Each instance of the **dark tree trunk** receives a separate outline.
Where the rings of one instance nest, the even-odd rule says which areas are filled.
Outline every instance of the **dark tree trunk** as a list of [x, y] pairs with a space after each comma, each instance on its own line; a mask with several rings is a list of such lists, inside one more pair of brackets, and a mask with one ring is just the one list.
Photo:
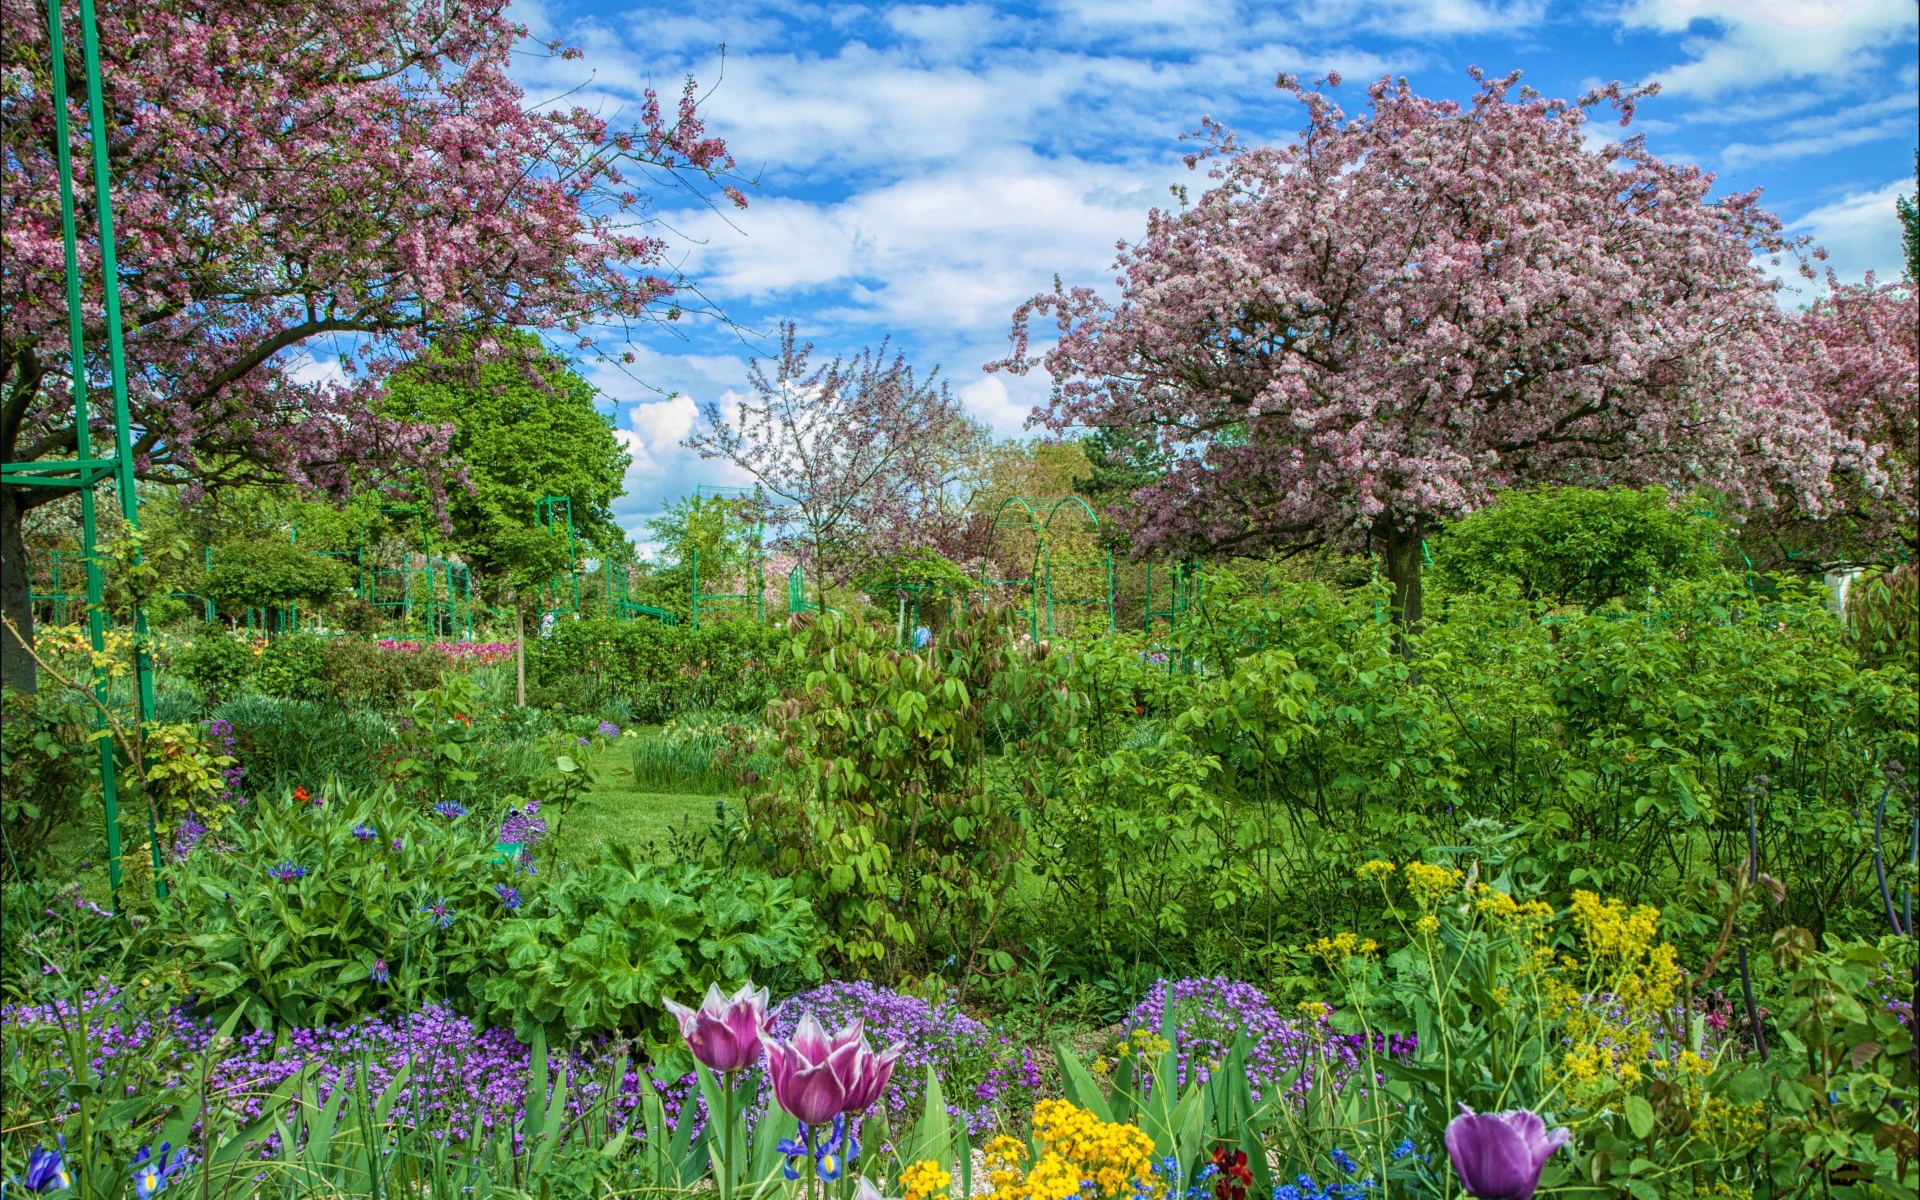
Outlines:
[[1393, 588], [1392, 613], [1396, 628], [1396, 648], [1405, 656], [1412, 652], [1405, 635], [1418, 629], [1422, 619], [1422, 590], [1421, 585], [1423, 520], [1417, 516], [1407, 525], [1400, 525], [1389, 516], [1383, 516], [1375, 525], [1373, 532], [1376, 543], [1381, 545], [1388, 578]]
[[[23, 537], [23, 517], [28, 506], [20, 489], [0, 487], [0, 611], [24, 637], [26, 647], [32, 647], [34, 637], [29, 584], [30, 563]], [[0, 626], [0, 684], [31, 695], [38, 688], [35, 662], [4, 626]]]

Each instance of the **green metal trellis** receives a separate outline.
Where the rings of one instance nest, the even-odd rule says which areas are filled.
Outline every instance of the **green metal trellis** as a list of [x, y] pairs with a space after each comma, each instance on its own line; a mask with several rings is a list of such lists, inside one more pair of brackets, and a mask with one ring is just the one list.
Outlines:
[[[756, 524], [753, 539], [754, 549], [752, 593], [703, 593], [700, 588], [700, 569], [698, 548], [693, 549], [691, 565], [692, 573], [690, 603], [692, 628], [699, 630], [702, 601], [743, 602], [752, 600], [756, 621], [765, 620], [764, 541], [764, 524]], [[696, 501], [707, 497], [724, 498], [741, 501], [751, 498], [757, 502], [759, 494], [757, 490], [725, 485], [700, 484], [696, 486], [695, 495]]]
[[[93, 458], [73, 180], [72, 145], [68, 111], [66, 56], [60, 0], [48, 0], [49, 60], [60, 193], [75, 432], [75, 457], [65, 460], [0, 464], [0, 481], [13, 486], [71, 488], [80, 492], [90, 644], [97, 655], [105, 651], [104, 579], [98, 554], [94, 490], [110, 478], [116, 485], [124, 521], [137, 530], [138, 518], [110, 186], [107, 137], [94, 0], [80, 0], [79, 9], [106, 332], [108, 343], [114, 443], [111, 457]], [[122, 873], [116, 764], [111, 739], [100, 740], [103, 798], [110, 882], [117, 906]], [[135, 608], [133, 648], [139, 720], [152, 721], [154, 710], [152, 667], [144, 612]], [[148, 833], [157, 894], [166, 895], [159, 838], [149, 812]], [[93, 675], [94, 694], [103, 707], [108, 701], [108, 677], [98, 668]], [[104, 712], [95, 713], [98, 725], [105, 728]]]
[[[1093, 558], [1072, 557], [1074, 522], [1099, 545], [1099, 520], [1078, 496], [1031, 502], [1018, 496], [1005, 499], [996, 511], [981, 566], [981, 592], [988, 594], [996, 587], [1012, 589], [1014, 596], [1024, 595], [1026, 606], [1016, 605], [1016, 613], [1027, 617], [1033, 639], [1056, 634], [1056, 609], [1092, 608], [1104, 611], [1108, 633], [1114, 631], [1114, 577], [1111, 550], [1100, 550]], [[993, 578], [989, 570], [996, 566], [1012, 573], [1006, 578]], [[1064, 553], [1056, 559], [1056, 544]]]

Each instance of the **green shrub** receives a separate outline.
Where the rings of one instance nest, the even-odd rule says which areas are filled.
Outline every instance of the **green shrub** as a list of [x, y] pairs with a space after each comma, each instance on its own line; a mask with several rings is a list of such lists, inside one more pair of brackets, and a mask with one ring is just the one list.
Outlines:
[[254, 675], [254, 686], [264, 694], [277, 697], [316, 700], [326, 698], [334, 692], [337, 685], [335, 676], [329, 669], [327, 645], [330, 640], [306, 633], [293, 633], [276, 638], [268, 644], [259, 656]]
[[528, 646], [529, 700], [540, 706], [590, 712], [615, 697], [630, 700], [635, 722], [660, 724], [677, 713], [706, 709], [756, 714], [799, 674], [778, 652], [787, 639], [783, 628], [745, 620], [709, 621], [696, 631], [690, 625], [664, 626], [650, 620], [619, 621], [593, 619], [557, 621], [548, 636], [530, 640]]
[[271, 537], [228, 544], [213, 549], [210, 567], [200, 588], [222, 612], [234, 613], [249, 608], [275, 609], [297, 604], [322, 605], [346, 589], [349, 579], [340, 561]]
[[818, 980], [817, 932], [811, 905], [795, 895], [789, 882], [749, 869], [722, 870], [696, 865], [662, 866], [634, 861], [627, 848], [609, 842], [594, 869], [569, 871], [492, 930], [486, 948], [499, 966], [470, 985], [494, 1018], [510, 1019], [524, 1041], [540, 1026], [559, 1036], [569, 1031], [638, 1033], [665, 1040], [673, 1028], [659, 1002], [663, 996], [691, 1004], [714, 981], [730, 992], [748, 979], [787, 991], [799, 980]]
[[1671, 497], [1664, 489], [1548, 487], [1502, 494], [1494, 504], [1446, 527], [1430, 546], [1436, 577], [1453, 590], [1480, 589], [1506, 580], [1517, 584], [1523, 595], [1559, 605], [1577, 604], [1592, 609], [1616, 598], [1639, 598], [1648, 590], [1714, 570], [1716, 523], [1692, 496]]
[[312, 1025], [393, 1005], [464, 994], [467, 979], [484, 966], [483, 945], [507, 911], [499, 887], [532, 891], [536, 880], [511, 863], [494, 861], [494, 813], [480, 810], [451, 819], [401, 802], [388, 790], [350, 790], [315, 781], [304, 801], [286, 793], [255, 797], [242, 819], [203, 839], [172, 872], [170, 895], [156, 902], [151, 929], [164, 951], [153, 969], [175, 976], [180, 994], [199, 996], [198, 1007], [216, 1016], [239, 1006], [254, 1025]]
[[242, 687], [252, 676], [257, 664], [256, 656], [249, 647], [217, 628], [209, 628], [184, 647], [174, 652], [171, 660], [172, 672], [202, 693], [210, 703], [217, 703], [238, 695]]
[[330, 778], [355, 791], [377, 787], [384, 782], [381, 766], [390, 734], [388, 720], [379, 713], [326, 701], [286, 700], [249, 692], [214, 709], [210, 715], [230, 722], [237, 743], [233, 751], [246, 773], [241, 787], [246, 794], [281, 794], [301, 785], [311, 789]]
[[976, 609], [945, 633], [937, 651], [901, 653], [892, 629], [841, 616], [799, 622], [786, 653], [794, 668], [808, 668], [803, 684], [768, 711], [777, 769], [746, 795], [744, 805], [752, 838], [773, 871], [790, 877], [819, 910], [836, 965], [862, 975], [877, 968], [895, 971], [954, 953], [963, 979], [992, 959], [1008, 965], [989, 949], [1029, 847], [1022, 809], [1039, 806], [1032, 769], [992, 776], [988, 757], [1013, 729], [1029, 731], [1007, 748], [1028, 769], [1055, 752], [1066, 753], [1072, 719], [1084, 701], [1067, 687], [1055, 691], [1045, 648], [1017, 639], [1007, 612]]
[[80, 819], [85, 802], [97, 791], [99, 750], [92, 736], [92, 715], [85, 703], [63, 688], [49, 687], [32, 696], [7, 689], [0, 701], [5, 713], [0, 725], [0, 827], [4, 827], [4, 858], [0, 860], [0, 878], [15, 879], [34, 876], [42, 870], [49, 843], [60, 829]]
[[1822, 588], [1783, 578], [1762, 592], [1730, 572], [1667, 586], [1654, 613], [1604, 611], [1543, 620], [1528, 600], [1496, 594], [1462, 595], [1415, 639], [1412, 663], [1396, 655], [1380, 590], [1344, 594], [1316, 584], [1274, 584], [1264, 597], [1223, 575], [1209, 576], [1206, 620], [1192, 622], [1175, 645], [1196, 663], [1192, 674], [1155, 669], [1101, 646], [1053, 649], [1079, 672], [1053, 681], [1086, 698], [1055, 739], [1075, 738], [1077, 757], [1012, 753], [987, 764], [1004, 796], [1029, 788], [1046, 803], [1020, 809], [1030, 837], [1032, 884], [997, 936], [1012, 954], [1054, 947], [1053, 973], [1099, 986], [1141, 962], [1161, 972], [1226, 973], [1304, 992], [1297, 947], [1333, 927], [1377, 935], [1384, 912], [1351, 872], [1372, 856], [1403, 860], [1432, 845], [1473, 846], [1487, 877], [1508, 873], [1559, 906], [1579, 887], [1661, 904], [1689, 956], [1719, 931], [1713, 888], [1744, 858], [1751, 798], [1764, 870], [1785, 885], [1784, 903], [1754, 916], [1756, 937], [1790, 925], [1853, 939], [1883, 929], [1872, 868], [1873, 816], [1884, 762], [1915, 762], [1917, 712], [1914, 662], [1863, 663]]
[[396, 712], [405, 706], [409, 694], [436, 686], [449, 665], [446, 656], [427, 647], [416, 651], [387, 651], [373, 642], [356, 637], [322, 638], [324, 669], [330, 684], [330, 694], [342, 704], [370, 707], [385, 712]]

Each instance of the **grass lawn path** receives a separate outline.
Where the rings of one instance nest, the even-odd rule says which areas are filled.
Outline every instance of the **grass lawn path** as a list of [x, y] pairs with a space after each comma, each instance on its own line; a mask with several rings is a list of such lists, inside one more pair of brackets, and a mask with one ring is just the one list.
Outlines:
[[614, 840], [642, 852], [650, 841], [664, 846], [669, 827], [692, 815], [697, 826], [713, 817], [716, 796], [636, 791], [632, 772], [633, 740], [620, 738], [589, 754], [589, 768], [597, 781], [579, 808], [568, 816], [565, 836], [567, 857], [581, 863], [597, 861], [601, 843]]

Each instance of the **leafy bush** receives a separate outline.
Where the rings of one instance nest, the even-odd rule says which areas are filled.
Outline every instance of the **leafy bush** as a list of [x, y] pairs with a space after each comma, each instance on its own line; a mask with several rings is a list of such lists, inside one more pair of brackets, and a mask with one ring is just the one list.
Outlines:
[[330, 694], [342, 704], [372, 707], [384, 712], [395, 712], [405, 706], [409, 694], [436, 686], [450, 664], [446, 654], [432, 645], [413, 649], [387, 649], [372, 641], [351, 637], [322, 639], [325, 673], [330, 682]]
[[706, 709], [756, 714], [798, 675], [778, 654], [787, 637], [781, 628], [746, 620], [709, 621], [696, 631], [690, 625], [662, 626], [650, 620], [619, 621], [593, 619], [556, 622], [548, 636], [528, 641], [529, 702], [587, 712], [616, 697], [631, 700], [634, 721], [659, 724], [677, 713]]
[[232, 637], [213, 629], [208, 629], [186, 646], [172, 654], [171, 666], [174, 673], [198, 690], [212, 703], [218, 703], [238, 695], [244, 683], [251, 678], [256, 666], [256, 656], [250, 648]]
[[225, 544], [212, 550], [211, 566], [200, 589], [220, 610], [231, 613], [250, 608], [275, 609], [301, 603], [323, 604], [348, 587], [345, 568], [335, 559], [271, 538]]
[[499, 965], [491, 975], [473, 978], [472, 990], [493, 1016], [510, 1020], [524, 1040], [537, 1028], [667, 1036], [672, 1026], [659, 1002], [663, 996], [693, 1004], [714, 981], [731, 991], [750, 978], [765, 983], [819, 978], [813, 910], [786, 882], [753, 870], [724, 871], [695, 865], [665, 867], [636, 862], [624, 846], [607, 842], [594, 869], [566, 872], [537, 895], [526, 896], [515, 916], [496, 925], [487, 940], [487, 952]]
[[1505, 493], [1492, 505], [1448, 526], [1430, 545], [1436, 576], [1454, 590], [1479, 589], [1503, 580], [1517, 583], [1523, 595], [1559, 605], [1578, 604], [1592, 609], [1616, 598], [1640, 598], [1648, 590], [1714, 570], [1716, 523], [1691, 496], [1672, 497], [1663, 489], [1547, 487]]
[[314, 782], [307, 795], [256, 796], [245, 819], [214, 837], [204, 837], [172, 875], [170, 896], [158, 902], [151, 927], [166, 951], [153, 969], [176, 977], [180, 994], [197, 996], [202, 1010], [218, 1014], [237, 1006], [254, 1025], [311, 1023], [426, 999], [445, 989], [457, 994], [484, 964], [482, 947], [507, 909], [501, 888], [530, 887], [517, 865], [494, 861], [494, 825], [479, 813], [454, 817], [421, 812], [384, 791], [351, 791]]
[[379, 787], [385, 782], [378, 765], [391, 732], [386, 718], [375, 712], [328, 702], [277, 699], [249, 692], [214, 709], [211, 716], [229, 722], [237, 742], [233, 751], [246, 773], [244, 788], [249, 794], [279, 794], [300, 786], [313, 787], [331, 778], [353, 791]]
[[[842, 617], [799, 621], [786, 653], [791, 664], [809, 667], [803, 686], [767, 711], [777, 751], [777, 770], [745, 797], [751, 836], [773, 871], [789, 876], [820, 911], [834, 960], [867, 972], [877, 966], [892, 971], [952, 949], [964, 980], [986, 964], [989, 943], [1010, 899], [1028, 845], [1017, 804], [1032, 798], [1018, 789], [990, 786], [986, 764], [991, 747], [1008, 729], [1059, 730], [1068, 724], [1059, 710], [1079, 703], [1071, 693], [1056, 696], [1048, 686], [1044, 650], [1016, 640], [1004, 613], [977, 611], [954, 625], [934, 651], [901, 653], [891, 630]], [[1008, 747], [1025, 762], [1048, 751], [1043, 734]]]
[[1128, 992], [1165, 973], [1232, 973], [1293, 999], [1309, 993], [1297, 947], [1337, 924], [1377, 935], [1380, 900], [1355, 884], [1351, 868], [1372, 857], [1406, 858], [1433, 844], [1474, 847], [1489, 877], [1506, 873], [1563, 906], [1577, 887], [1664, 901], [1675, 937], [1690, 955], [1719, 931], [1714, 888], [1745, 856], [1751, 797], [1763, 869], [1786, 885], [1785, 904], [1755, 915], [1761, 935], [1791, 924], [1854, 938], [1881, 927], [1872, 873], [1873, 806], [1883, 784], [1879, 764], [1915, 761], [1916, 687], [1912, 661], [1863, 666], [1823, 589], [1781, 579], [1764, 595], [1740, 576], [1720, 574], [1668, 587], [1653, 614], [1589, 613], [1545, 622], [1522, 599], [1462, 595], [1414, 641], [1415, 663], [1396, 656], [1381, 594], [1371, 589], [1345, 595], [1314, 584], [1273, 584], [1262, 597], [1226, 576], [1209, 576], [1206, 620], [1193, 622], [1175, 645], [1198, 664], [1192, 674], [1154, 670], [1111, 640], [1050, 656], [1057, 683], [1084, 698], [1074, 710], [1073, 755], [1015, 755], [999, 764], [998, 788], [1030, 788], [1048, 802], [1021, 810], [1032, 831], [1029, 903], [1009, 916], [1003, 947], [1054, 946], [1059, 977]]
[[314, 700], [323, 699], [335, 694], [339, 679], [330, 668], [327, 644], [330, 640], [306, 633], [294, 633], [275, 638], [262, 651], [255, 667], [254, 686], [264, 694], [277, 697]]
[[0, 699], [5, 719], [0, 721], [0, 827], [4, 827], [5, 853], [0, 865], [0, 878], [17, 879], [35, 874], [42, 868], [45, 851], [56, 832], [79, 818], [83, 805], [96, 788], [99, 749], [93, 740], [88, 711], [83, 702], [63, 690], [49, 687], [32, 696], [8, 689]]

